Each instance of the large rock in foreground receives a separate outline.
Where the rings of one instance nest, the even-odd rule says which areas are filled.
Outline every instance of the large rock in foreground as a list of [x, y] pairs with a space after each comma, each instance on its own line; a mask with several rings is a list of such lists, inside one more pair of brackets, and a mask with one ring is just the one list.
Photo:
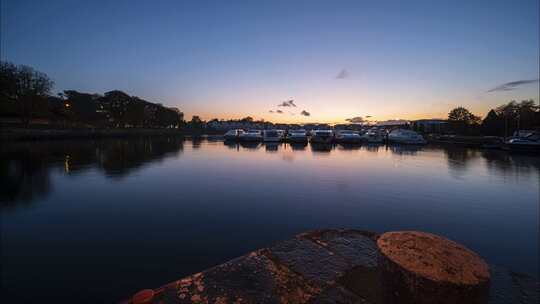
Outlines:
[[378, 238], [377, 244], [381, 252], [380, 267], [383, 273], [383, 278], [391, 292], [391, 297], [395, 303], [487, 303], [489, 295], [490, 272], [487, 264], [476, 254], [465, 247], [450, 240], [429, 233], [413, 231], [404, 231], [402, 232], [389, 232], [382, 235]]
[[[465, 303], [469, 300], [488, 301], [484, 296], [489, 279], [488, 266], [475, 254], [458, 244], [430, 234], [404, 233], [388, 233], [381, 236], [369, 232], [354, 230], [320, 230], [299, 235], [289, 240], [281, 242], [272, 247], [258, 250], [202, 272], [187, 277], [153, 290], [143, 290], [125, 302], [134, 304], [149, 303], [167, 304], [172, 303], [336, 303], [358, 303], [369, 304], [384, 303], [405, 303], [413, 301], [420, 303]], [[490, 304], [515, 303], [538, 303], [538, 282], [521, 277], [501, 268], [492, 273], [492, 283]]]

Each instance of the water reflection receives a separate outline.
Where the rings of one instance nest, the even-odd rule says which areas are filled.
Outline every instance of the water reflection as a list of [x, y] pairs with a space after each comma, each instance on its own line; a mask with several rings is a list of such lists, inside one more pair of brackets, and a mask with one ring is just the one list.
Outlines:
[[486, 257], [489, 263], [507, 265], [523, 273], [538, 268], [538, 202], [540, 174], [540, 158], [497, 151], [431, 146], [340, 145], [280, 144], [219, 142], [213, 139], [145, 138], [14, 143], [0, 144], [0, 194], [2, 222], [2, 248], [10, 248], [5, 265], [8, 288], [14, 295], [38, 295], [79, 294], [85, 298], [99, 293], [98, 302], [108, 302], [149, 286], [155, 286], [201, 270], [307, 230], [325, 227], [344, 227], [379, 231], [417, 229], [438, 233], [459, 241]]
[[359, 150], [363, 147], [361, 145], [357, 144], [349, 144], [341, 143], [337, 145], [336, 148], [340, 150]]
[[240, 146], [238, 142], [230, 141], [224, 141], [223, 144], [230, 149], [239, 151]]
[[260, 142], [240, 142], [240, 146], [245, 149], [252, 150], [256, 150], [260, 148], [262, 146]]
[[311, 151], [315, 153], [329, 153], [334, 147], [335, 146], [331, 144], [317, 143], [311, 143]]
[[47, 165], [47, 161], [34, 156], [29, 150], [17, 152], [1, 154], [0, 159], [0, 183], [2, 186], [2, 191], [0, 191], [0, 202], [2, 207], [15, 205], [16, 203], [25, 204], [32, 202], [34, 200], [46, 197], [51, 189], [50, 172]]
[[264, 144], [266, 152], [277, 152], [279, 147], [282, 144], [278, 143], [266, 143]]
[[[123, 139], [64, 141], [34, 142], [22, 142], [3, 145], [0, 148], [0, 183], [4, 189], [0, 192], [1, 207], [7, 207], [17, 203], [24, 204], [46, 197], [53, 187], [51, 180], [51, 172], [60, 171], [67, 175], [75, 176], [94, 168], [109, 178], [123, 178], [151, 162], [159, 161], [170, 156], [175, 156], [183, 151], [184, 138], [162, 137], [157, 138]], [[390, 153], [401, 156], [414, 156], [421, 152], [442, 151], [447, 161], [447, 169], [452, 177], [459, 179], [470, 170], [470, 166], [481, 160], [485, 162], [485, 167], [496, 174], [511, 177], [527, 176], [540, 170], [540, 158], [528, 155], [515, 155], [500, 151], [450, 147], [443, 147], [367, 144], [362, 145], [290, 143], [231, 142], [226, 141], [222, 144], [230, 151], [259, 151], [263, 146], [266, 153], [283, 153], [282, 159], [290, 163], [295, 159], [290, 153], [296, 151], [305, 151], [309, 145], [313, 154], [327, 155], [334, 151], [362, 151], [374, 153]], [[207, 138], [194, 137], [189, 140], [193, 149], [200, 149]], [[208, 141], [218, 141], [216, 137]]]
[[307, 142], [303, 143], [289, 143], [289, 147], [290, 146], [292, 150], [301, 151], [305, 150], [308, 144]]
[[363, 149], [370, 152], [378, 152], [379, 150], [379, 148], [383, 148], [385, 146], [381, 144], [371, 143], [369, 144], [367, 144], [363, 145]]
[[199, 149], [204, 138], [201, 136], [193, 136], [191, 139], [192, 144], [192, 148], [195, 149]]
[[15, 143], [3, 145], [0, 149], [0, 184], [4, 185], [0, 195], [0, 202], [2, 207], [6, 207], [21, 203], [28, 203], [46, 197], [52, 188], [50, 175], [55, 170], [75, 176], [90, 169], [97, 169], [110, 178], [121, 178], [126, 176], [150, 162], [157, 161], [169, 156], [177, 156], [183, 149], [184, 140], [180, 138], [142, 138], [138, 139], [120, 139], [108, 140], [28, 142]]
[[393, 144], [387, 146], [387, 150], [388, 148], [392, 153], [400, 155], [414, 155], [423, 150], [423, 146], [419, 145], [403, 145]]

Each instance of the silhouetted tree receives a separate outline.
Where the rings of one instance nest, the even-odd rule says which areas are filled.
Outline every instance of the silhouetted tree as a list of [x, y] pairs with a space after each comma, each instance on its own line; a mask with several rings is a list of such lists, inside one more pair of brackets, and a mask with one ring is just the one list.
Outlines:
[[67, 90], [63, 92], [66, 99], [64, 102], [65, 109], [69, 114], [72, 120], [76, 121], [80, 123], [84, 123], [88, 124], [95, 125], [97, 121], [105, 118], [101, 115], [101, 112], [97, 112], [99, 106], [98, 101], [100, 97], [99, 95], [95, 94], [82, 93], [74, 90]]
[[451, 110], [448, 115], [448, 121], [450, 125], [454, 131], [460, 134], [470, 134], [475, 132], [481, 120], [480, 117], [473, 114], [467, 109], [463, 107], [458, 107]]
[[121, 91], [117, 90], [113, 90], [105, 93], [103, 101], [107, 108], [109, 112], [117, 127], [125, 127], [126, 121], [126, 114], [128, 110], [128, 107], [131, 101], [131, 97], [127, 94]]
[[502, 135], [504, 128], [504, 121], [502, 117], [497, 114], [495, 110], [490, 110], [482, 122], [482, 132], [484, 135], [488, 135], [497, 136]]
[[513, 100], [506, 104], [496, 108], [495, 111], [499, 117], [501, 117], [503, 133], [504, 136], [509, 136], [515, 131], [521, 129], [529, 129], [540, 128], [540, 110], [533, 100], [524, 100], [519, 103]]
[[248, 123], [250, 123], [254, 121], [254, 119], [252, 117], [248, 116], [246, 117], [241, 119], [241, 122]]
[[203, 121], [199, 118], [201, 117], [194, 115], [191, 120], [188, 124], [188, 127], [193, 130], [201, 130], [203, 125]]
[[0, 102], [5, 105], [1, 108], [10, 108], [10, 106], [16, 109], [23, 123], [28, 126], [33, 116], [47, 116], [47, 97], [54, 84], [52, 80], [44, 73], [37, 71], [30, 67], [22, 65], [18, 65], [0, 60]]

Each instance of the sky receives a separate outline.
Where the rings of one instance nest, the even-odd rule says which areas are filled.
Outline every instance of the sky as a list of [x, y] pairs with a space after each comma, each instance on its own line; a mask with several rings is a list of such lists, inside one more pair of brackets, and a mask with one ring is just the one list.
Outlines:
[[[1, 4], [1, 59], [31, 66], [49, 75], [55, 82], [55, 92], [72, 89], [101, 94], [115, 88], [151, 101], [180, 108], [188, 118], [199, 114], [203, 119], [252, 117], [277, 122], [312, 122], [343, 123], [349, 118], [371, 116], [370, 120], [442, 118], [455, 106], [464, 106], [483, 117], [489, 109], [514, 99], [539, 99], [539, 0], [497, 1], [360, 1], [253, 1], [103, 1], [49, 0], [45, 1], [3, 0]], [[277, 106], [292, 99], [290, 106]]]

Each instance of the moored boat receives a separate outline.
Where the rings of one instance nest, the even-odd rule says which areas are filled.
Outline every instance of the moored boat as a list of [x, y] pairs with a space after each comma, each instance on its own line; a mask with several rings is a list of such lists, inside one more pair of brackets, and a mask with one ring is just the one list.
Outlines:
[[281, 132], [278, 130], [264, 130], [263, 133], [263, 141], [266, 142], [281, 142], [284, 138], [282, 132]]
[[311, 136], [310, 141], [313, 143], [321, 143], [328, 144], [333, 142], [334, 138], [334, 134], [332, 130], [313, 130]]
[[298, 129], [296, 130], [289, 130], [287, 137], [287, 139], [289, 142], [298, 143], [304, 143], [308, 141], [308, 138], [306, 130], [302, 129]]
[[227, 141], [234, 141], [239, 140], [240, 135], [244, 133], [244, 130], [240, 129], [233, 129], [228, 131], [227, 131], [224, 136], [224, 139]]
[[408, 144], [425, 144], [427, 143], [423, 136], [416, 132], [411, 130], [405, 129], [396, 129], [391, 131], [388, 135], [388, 141], [393, 143]]
[[341, 130], [337, 131], [336, 136], [335, 138], [336, 142], [344, 144], [357, 144], [361, 143], [362, 139], [362, 138], [357, 132], [350, 130]]
[[507, 141], [505, 146], [509, 151], [514, 152], [529, 152], [540, 153], [540, 133], [532, 133], [525, 137], [520, 137], [512, 138]]
[[260, 130], [249, 130], [246, 132], [242, 133], [239, 137], [240, 140], [243, 141], [256, 141], [254, 142], [262, 141], [263, 138], [262, 133]]
[[363, 141], [370, 143], [376, 144], [377, 143], [383, 143], [385, 138], [385, 134], [382, 133], [385, 131], [381, 131], [376, 129], [371, 129], [369, 130], [361, 136]]

